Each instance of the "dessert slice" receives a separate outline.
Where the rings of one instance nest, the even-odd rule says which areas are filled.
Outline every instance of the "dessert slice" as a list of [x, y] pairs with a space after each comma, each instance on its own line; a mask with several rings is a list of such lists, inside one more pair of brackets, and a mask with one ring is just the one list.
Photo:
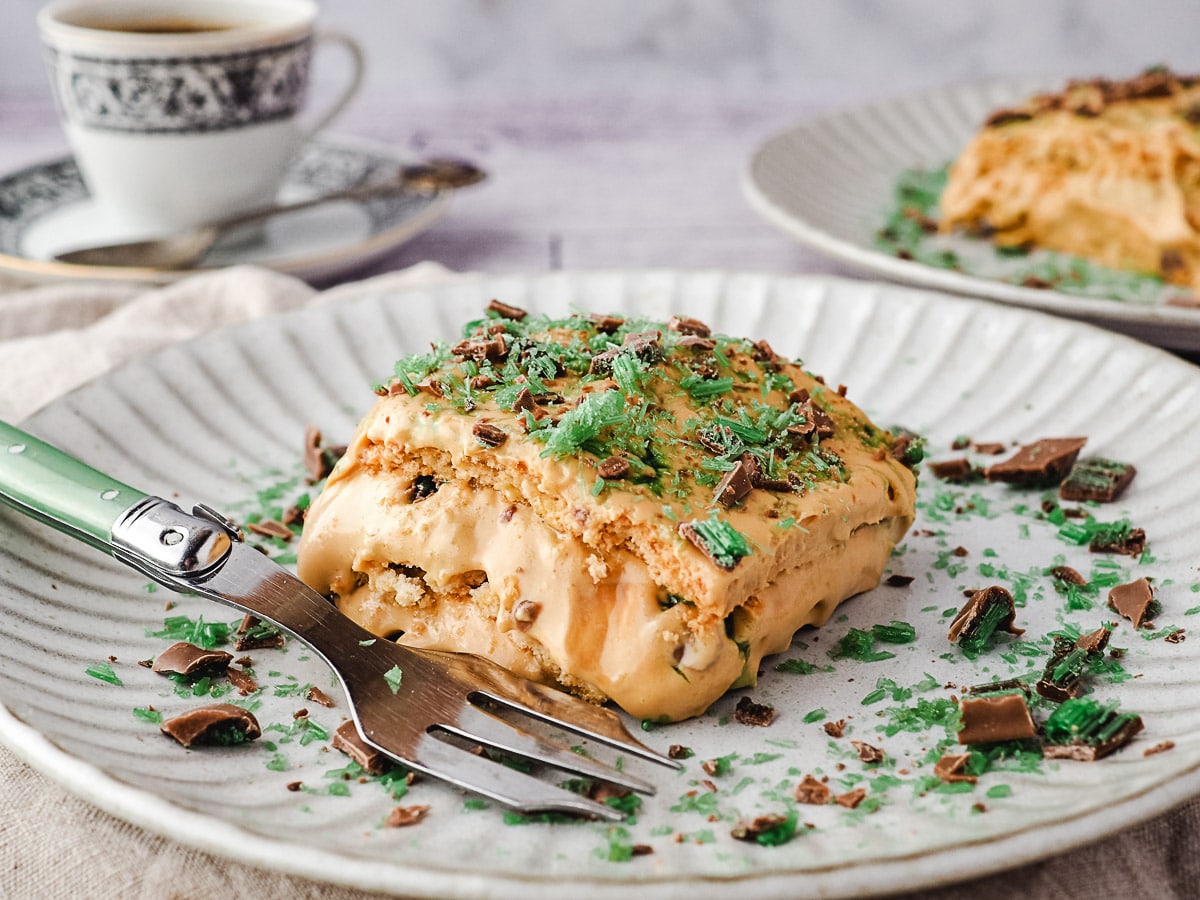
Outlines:
[[1062, 92], [1038, 95], [1018, 107], [995, 111], [952, 166], [940, 203], [942, 231], [962, 229], [989, 238], [1002, 247], [1035, 247], [1072, 253], [1109, 267], [1155, 274], [1172, 283], [1200, 287], [1200, 79], [1180, 76], [1157, 68], [1127, 81], [1092, 80], [1071, 82]]
[[413, 646], [480, 653], [525, 676], [557, 682], [596, 700], [611, 699], [635, 716], [669, 721], [699, 714], [731, 686], [752, 684], [762, 656], [785, 649], [798, 627], [823, 624], [843, 599], [876, 585], [893, 546], [913, 520], [915, 487], [907, 443], [878, 428], [850, 401], [763, 343], [711, 334], [702, 322], [681, 317], [662, 322], [579, 315], [553, 320], [494, 302], [484, 319], [466, 325], [462, 342], [401, 360], [308, 513], [298, 554], [300, 576], [372, 632]]

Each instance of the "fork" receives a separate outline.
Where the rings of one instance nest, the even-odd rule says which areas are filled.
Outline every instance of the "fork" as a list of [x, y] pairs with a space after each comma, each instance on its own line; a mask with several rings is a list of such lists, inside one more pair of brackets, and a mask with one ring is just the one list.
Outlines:
[[195, 506], [191, 515], [169, 501], [129, 487], [23, 431], [0, 421], [0, 501], [104, 552], [174, 591], [202, 596], [270, 622], [306, 643], [330, 666], [346, 694], [350, 714], [363, 740], [400, 764], [522, 812], [560, 811], [619, 821], [626, 815], [620, 810], [493, 759], [479, 749], [497, 751], [577, 777], [600, 780], [639, 793], [654, 794], [654, 784], [619, 767], [596, 760], [559, 741], [509, 721], [509, 717], [576, 735], [650, 762], [677, 769], [681, 766], [633, 737], [615, 712], [518, 676], [479, 656], [409, 648], [377, 637], [337, 611], [331, 602], [244, 541], [239, 527], [207, 505]]

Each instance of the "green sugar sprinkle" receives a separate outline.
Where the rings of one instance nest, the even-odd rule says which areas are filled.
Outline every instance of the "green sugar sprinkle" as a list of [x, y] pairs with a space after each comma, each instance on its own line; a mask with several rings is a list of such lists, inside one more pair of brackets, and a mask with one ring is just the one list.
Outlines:
[[821, 721], [827, 718], [828, 714], [825, 708], [816, 708], [807, 713], [802, 720], [806, 723], [811, 723]]
[[134, 717], [153, 724], [160, 724], [163, 720], [163, 716], [161, 712], [150, 707], [135, 707], [133, 710]]
[[727, 568], [733, 567], [739, 560], [752, 554], [752, 549], [745, 537], [727, 522], [721, 519], [714, 512], [708, 520], [694, 520], [689, 525], [708, 553], [718, 565]]
[[184, 615], [166, 617], [163, 621], [164, 627], [160, 631], [146, 630], [146, 636], [173, 641], [183, 641], [194, 644], [205, 649], [210, 649], [228, 643], [230, 634], [235, 626], [217, 622], [205, 622], [202, 615], [193, 620]]
[[916, 638], [916, 631], [913, 625], [906, 622], [893, 620], [889, 625], [877, 624], [872, 627], [871, 632], [876, 639], [885, 643], [900, 644], [908, 644], [914, 642]]
[[863, 662], [874, 662], [894, 658], [895, 654], [888, 651], [876, 650], [874, 645], [876, 637], [872, 631], [851, 628], [827, 654], [835, 660], [846, 659], [852, 659]]
[[90, 676], [101, 681], [118, 686], [123, 685], [122, 680], [118, 677], [109, 663], [105, 662], [103, 663], [93, 664], [85, 669], [85, 673]]
[[383, 677], [393, 694], [398, 693], [402, 682], [403, 675], [402, 671], [398, 665], [395, 665], [385, 673]]

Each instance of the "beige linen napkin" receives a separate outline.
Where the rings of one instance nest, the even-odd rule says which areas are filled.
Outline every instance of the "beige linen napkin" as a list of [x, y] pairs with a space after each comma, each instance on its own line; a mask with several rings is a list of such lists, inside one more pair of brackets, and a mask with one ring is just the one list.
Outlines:
[[[457, 277], [438, 265], [425, 264], [321, 294], [292, 278], [256, 268], [238, 268], [194, 277], [161, 289], [106, 285], [60, 285], [0, 295], [0, 419], [20, 420], [62, 393], [140, 354], [231, 324], [316, 303], [350, 300], [363, 288], [374, 293]], [[141, 900], [237, 898], [256, 900], [361, 900], [374, 895], [251, 867], [180, 845], [107, 814], [66, 792], [0, 746], [0, 898], [11, 900]], [[997, 876], [912, 895], [940, 900], [989, 900], [993, 898], [1160, 898], [1200, 896], [1200, 803], [1193, 803], [1119, 836], [1066, 855]], [[754, 897], [753, 883], [711, 883], [695, 896]], [[583, 896], [564, 884], [563, 897]]]

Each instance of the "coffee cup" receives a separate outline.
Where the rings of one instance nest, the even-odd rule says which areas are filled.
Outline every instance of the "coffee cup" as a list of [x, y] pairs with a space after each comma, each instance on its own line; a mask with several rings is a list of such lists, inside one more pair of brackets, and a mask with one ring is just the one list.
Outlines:
[[[38, 23], [63, 127], [85, 183], [117, 233], [166, 234], [271, 203], [280, 188], [289, 161], [313, 134], [328, 124], [345, 106], [359, 87], [364, 64], [361, 48], [350, 36], [316, 28], [317, 9], [313, 0], [57, 0], [39, 11]], [[324, 113], [301, 116], [314, 46], [322, 42], [339, 43], [350, 55], [352, 66], [348, 83]]]

